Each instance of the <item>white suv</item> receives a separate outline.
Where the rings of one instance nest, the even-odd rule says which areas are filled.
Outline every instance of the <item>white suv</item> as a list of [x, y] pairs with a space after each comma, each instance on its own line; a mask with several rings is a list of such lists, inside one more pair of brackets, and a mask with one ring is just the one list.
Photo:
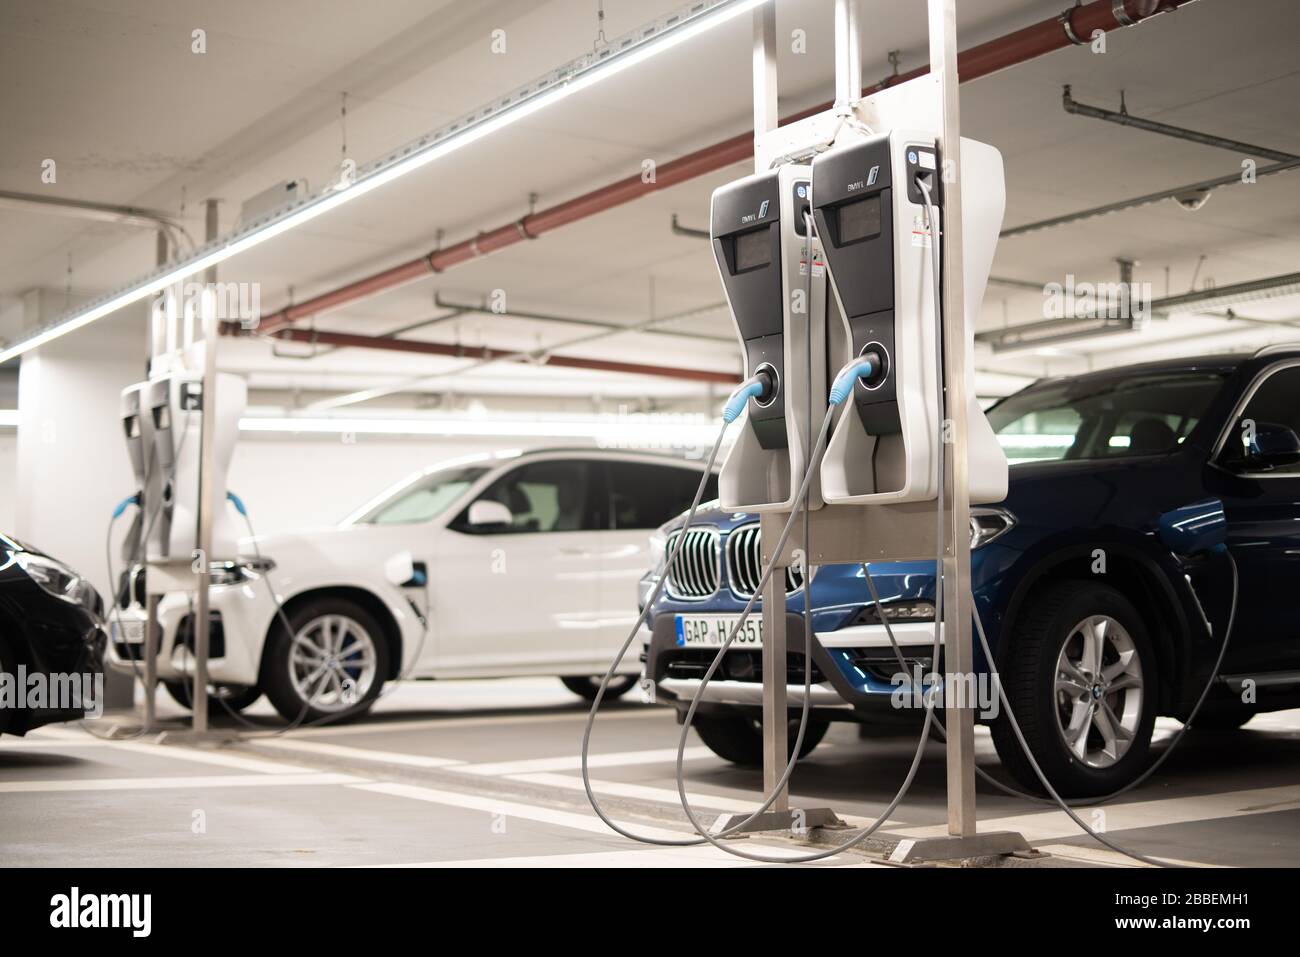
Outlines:
[[[416, 475], [355, 512], [338, 527], [241, 542], [242, 561], [212, 571], [209, 688], [215, 711], [244, 709], [264, 693], [289, 721], [359, 714], [369, 708], [386, 680], [398, 678], [473, 678], [536, 675], [558, 675], [570, 689], [588, 699], [635, 618], [638, 581], [650, 565], [648, 538], [654, 529], [690, 506], [704, 465], [663, 455], [587, 450], [509, 452], [436, 466]], [[181, 704], [189, 704], [193, 626], [191, 598], [171, 593], [160, 601], [159, 677]], [[137, 569], [125, 577], [111, 625], [110, 660], [120, 670], [137, 669], [142, 647], [144, 590]], [[635, 684], [640, 665], [631, 655], [609, 694], [623, 694]], [[713, 477], [704, 497], [717, 496]]]

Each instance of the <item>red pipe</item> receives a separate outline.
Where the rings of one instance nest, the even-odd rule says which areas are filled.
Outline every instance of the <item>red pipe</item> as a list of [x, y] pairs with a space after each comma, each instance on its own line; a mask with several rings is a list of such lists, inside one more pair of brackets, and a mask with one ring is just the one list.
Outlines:
[[[282, 328], [269, 336], [275, 339], [341, 347], [364, 348], [472, 359], [496, 359], [512, 354], [508, 351], [478, 347], [460, 346], [437, 342], [290, 328]], [[733, 385], [740, 380], [734, 374], [689, 368], [651, 365], [571, 356], [551, 355], [540, 364], [558, 367], [654, 376], [693, 381]]]
[[[309, 316], [445, 270], [623, 204], [657, 190], [664, 189], [740, 162], [753, 155], [753, 134], [746, 132], [657, 167], [654, 182], [646, 182], [637, 174], [461, 242], [340, 287], [262, 318], [256, 331], [269, 332]], [[983, 77], [1061, 48], [1090, 42], [1094, 30], [1111, 31], [1134, 25], [1160, 13], [1172, 11], [1195, 0], [1123, 0], [1122, 7], [1127, 23], [1116, 16], [1114, 0], [1098, 0], [1068, 9], [1065, 13], [959, 53], [958, 69], [961, 82]], [[864, 91], [864, 95], [927, 74], [928, 65], [891, 77]], [[783, 119], [784, 125], [827, 110], [833, 105], [829, 101]], [[237, 324], [228, 324], [225, 332], [240, 332]]]

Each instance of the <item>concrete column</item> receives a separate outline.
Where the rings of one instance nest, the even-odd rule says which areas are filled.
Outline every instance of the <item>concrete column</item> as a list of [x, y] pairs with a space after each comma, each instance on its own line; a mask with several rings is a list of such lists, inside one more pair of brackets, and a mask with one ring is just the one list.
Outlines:
[[[144, 378], [147, 307], [138, 304], [21, 356], [18, 391], [19, 423], [17, 439], [15, 535], [73, 567], [91, 581], [109, 603], [114, 587], [108, 576], [105, 539], [113, 506], [133, 491], [133, 477], [118, 417], [120, 389]], [[119, 708], [132, 706], [132, 678], [110, 674], [106, 681], [106, 707]], [[129, 523], [125, 516], [118, 524], [112, 548], [115, 572], [120, 572], [119, 540]], [[48, 321], [53, 315], [29, 316], [24, 324]], [[32, 304], [64, 297], [57, 295], [27, 299]]]

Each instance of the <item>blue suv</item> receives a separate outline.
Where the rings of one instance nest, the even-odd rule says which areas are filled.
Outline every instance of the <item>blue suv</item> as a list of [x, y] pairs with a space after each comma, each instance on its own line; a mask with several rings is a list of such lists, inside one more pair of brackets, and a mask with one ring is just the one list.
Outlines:
[[[1156, 716], [1186, 718], [1213, 671], [1232, 607], [1233, 574], [1223, 541], [1240, 571], [1236, 618], [1223, 668], [1195, 725], [1201, 729], [1237, 729], [1258, 712], [1300, 706], [1300, 345], [1237, 355], [1166, 361], [1040, 381], [998, 402], [986, 413], [1011, 463], [1009, 493], [1000, 505], [971, 510], [972, 584], [1007, 695], [1040, 765], [1061, 793], [1085, 797], [1112, 792], [1142, 773]], [[916, 719], [922, 706], [910, 690], [916, 677], [943, 671], [933, 652], [934, 562], [872, 562], [881, 606], [872, 604], [861, 564], [830, 565], [815, 569], [811, 585], [813, 661], [803, 661], [804, 582], [796, 568], [786, 574], [791, 723], [803, 701], [804, 667], [812, 667], [812, 713], [803, 751], [812, 750], [835, 719], [870, 723]], [[753, 593], [760, 574], [758, 517], [702, 507], [676, 562], [665, 569], [663, 555], [682, 530], [683, 516], [659, 530], [659, 564], [641, 582], [642, 602], [660, 576], [668, 578], [643, 632], [644, 685], [657, 700], [685, 710], [728, 627]], [[755, 613], [711, 682], [694, 723], [702, 740], [722, 758], [745, 765], [761, 763], [761, 619]], [[992, 736], [1003, 765], [1026, 787], [1040, 787], [1002, 715], [988, 713]], [[892, 623], [908, 668], [902, 675], [879, 616]]]

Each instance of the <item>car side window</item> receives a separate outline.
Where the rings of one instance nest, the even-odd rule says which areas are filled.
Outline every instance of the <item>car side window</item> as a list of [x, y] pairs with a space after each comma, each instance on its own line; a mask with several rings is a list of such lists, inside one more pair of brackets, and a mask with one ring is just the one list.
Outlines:
[[[611, 528], [650, 530], [658, 527], [690, 507], [701, 478], [701, 471], [677, 466], [612, 461], [608, 464]], [[709, 480], [701, 501], [707, 501], [717, 497], [717, 478], [715, 474]]]
[[[1290, 366], [1271, 373], [1258, 387], [1235, 422], [1224, 448], [1223, 459], [1229, 463], [1241, 463], [1252, 435], [1263, 425], [1284, 426], [1300, 435], [1300, 366]], [[1267, 474], [1300, 475], [1300, 463], [1274, 467]]]
[[529, 463], [515, 468], [488, 487], [476, 500], [499, 503], [509, 510], [511, 521], [507, 524], [471, 525], [470, 515], [473, 505], [463, 511], [450, 526], [455, 530], [472, 534], [523, 534], [591, 530], [599, 527], [598, 510], [593, 507], [593, 471], [589, 462], [578, 460], [555, 460]]

